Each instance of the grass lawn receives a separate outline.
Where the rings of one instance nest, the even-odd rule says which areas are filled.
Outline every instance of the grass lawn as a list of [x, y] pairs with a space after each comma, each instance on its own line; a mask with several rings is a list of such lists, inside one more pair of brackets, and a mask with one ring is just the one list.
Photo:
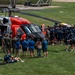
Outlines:
[[[44, 58], [21, 58], [25, 61], [23, 63], [21, 62], [14, 63], [12, 64], [0, 65], [0, 75], [75, 75], [75, 52], [68, 52], [64, 51], [65, 49], [65, 45], [62, 46], [58, 45], [54, 45], [56, 46], [49, 45], [48, 49], [49, 55], [48, 53], [48, 57]], [[53, 19], [55, 19], [55, 20], [68, 23], [73, 24], [75, 23], [75, 12], [74, 7], [75, 9], [75, 3], [54, 3], [51, 5], [57, 5], [59, 6], [60, 4], [61, 8], [54, 8], [46, 9], [35, 11], [31, 10], [33, 11], [30, 10], [26, 11], [23, 12], [26, 12], [39, 15]], [[38, 18], [25, 15], [23, 15], [18, 13], [16, 14], [22, 17], [26, 18], [32, 22], [33, 23], [38, 23], [36, 24], [41, 25], [43, 23], [47, 25], [53, 25], [54, 23], [41, 19]], [[1, 48], [0, 50], [0, 57], [2, 57], [5, 55], [2, 52]], [[3, 14], [1, 13], [0, 13], [1, 16]]]
[[[44, 58], [28, 58], [30, 57], [26, 58], [21, 58], [25, 61], [23, 62], [19, 62], [11, 64], [1, 65], [0, 66], [0, 75], [15, 75], [13, 74], [20, 75], [74, 75], [75, 73], [75, 52], [67, 52], [63, 50], [65, 50], [65, 46], [58, 46], [60, 45], [52, 46], [50, 45], [48, 49], [49, 54], [48, 57]], [[3, 51], [0, 51], [0, 56], [1, 56], [5, 55], [1, 52]]]
[[[29, 11], [25, 10], [24, 12], [30, 13], [42, 16], [53, 19], [58, 21], [65, 22], [71, 24], [75, 24], [75, 18], [74, 20], [75, 13], [75, 9], [74, 11], [75, 5], [75, 3], [54, 3], [53, 1], [52, 5], [54, 6], [58, 5], [56, 6], [60, 6], [60, 8], [51, 8], [39, 10], [27, 10]], [[25, 15], [22, 16], [25, 17], [29, 20], [34, 23], [40, 24], [41, 25], [43, 23], [47, 25], [54, 25], [54, 23], [47, 21], [37, 18], [37, 19], [34, 17], [29, 16]], [[19, 13], [19, 15], [20, 15], [20, 14]]]

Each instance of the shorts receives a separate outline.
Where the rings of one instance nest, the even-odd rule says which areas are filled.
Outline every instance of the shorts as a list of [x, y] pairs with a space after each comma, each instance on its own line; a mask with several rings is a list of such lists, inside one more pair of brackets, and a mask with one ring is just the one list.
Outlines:
[[34, 48], [29, 48], [30, 52], [34, 52]]
[[70, 43], [66, 41], [65, 43], [66, 45], [70, 45]]
[[14, 63], [18, 61], [16, 60], [11, 61], [13, 60], [11, 60], [6, 61], [9, 63]]
[[27, 51], [27, 48], [22, 48], [22, 51]]
[[62, 41], [63, 37], [62, 36], [58, 36], [57, 40], [60, 41]]
[[75, 44], [75, 40], [72, 40], [72, 44]]
[[51, 35], [50, 40], [54, 40], [54, 36], [52, 36]]
[[47, 52], [47, 48], [42, 48], [43, 52]]
[[16, 48], [17, 51], [21, 49], [17, 48]]

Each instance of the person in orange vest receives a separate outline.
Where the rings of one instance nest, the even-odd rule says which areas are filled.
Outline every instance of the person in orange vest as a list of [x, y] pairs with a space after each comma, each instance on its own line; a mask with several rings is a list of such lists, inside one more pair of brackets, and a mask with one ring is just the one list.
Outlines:
[[41, 29], [42, 29], [42, 33], [46, 36], [46, 29], [45, 24], [42, 24]]

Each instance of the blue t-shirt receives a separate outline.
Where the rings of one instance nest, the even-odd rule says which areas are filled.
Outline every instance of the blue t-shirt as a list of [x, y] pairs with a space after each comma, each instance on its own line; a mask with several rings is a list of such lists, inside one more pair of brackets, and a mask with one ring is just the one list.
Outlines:
[[22, 46], [23, 48], [27, 48], [29, 44], [29, 41], [27, 40], [23, 40], [22, 42]]
[[63, 33], [67, 33], [67, 29], [65, 28], [63, 28]]
[[72, 40], [75, 40], [75, 37], [73, 33], [71, 36], [70, 36]]
[[55, 30], [53, 28], [50, 32], [50, 35], [51, 37], [55, 35]]
[[29, 40], [29, 47], [30, 49], [34, 49], [35, 43], [33, 40]]
[[9, 61], [11, 56], [12, 55], [8, 54], [4, 56], [4, 60], [7, 61]]
[[75, 36], [75, 29], [73, 29], [73, 33]]
[[20, 49], [20, 41], [17, 41], [15, 44], [15, 48], [18, 49]]
[[57, 32], [58, 36], [62, 36], [62, 33], [63, 31], [59, 29]]

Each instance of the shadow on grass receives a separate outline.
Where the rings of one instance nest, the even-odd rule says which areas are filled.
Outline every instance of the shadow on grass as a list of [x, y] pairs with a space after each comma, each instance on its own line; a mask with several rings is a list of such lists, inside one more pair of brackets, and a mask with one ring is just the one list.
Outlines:
[[48, 50], [48, 52], [53, 52], [57, 53], [67, 51], [65, 50], [58, 50], [60, 51], [56, 50]]
[[44, 58], [44, 56], [38, 56], [40, 57], [36, 56], [30, 57], [30, 55], [26, 56], [28, 57], [20, 55], [20, 56], [22, 59], [26, 58], [24, 59], [29, 59], [40, 58]]
[[6, 65], [6, 62], [2, 61], [1, 60], [0, 65]]

